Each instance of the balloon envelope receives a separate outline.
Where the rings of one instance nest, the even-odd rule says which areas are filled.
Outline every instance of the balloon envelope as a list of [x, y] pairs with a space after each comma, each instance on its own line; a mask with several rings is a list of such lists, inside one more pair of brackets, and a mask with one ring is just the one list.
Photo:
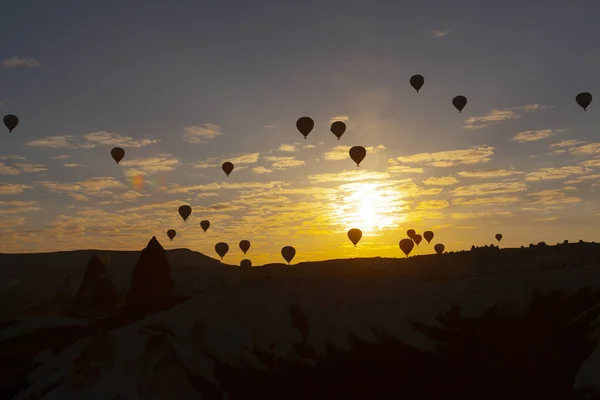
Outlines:
[[443, 244], [439, 243], [434, 246], [434, 250], [435, 250], [437, 254], [442, 254], [444, 252], [445, 248], [445, 246]]
[[4, 125], [9, 129], [9, 132], [13, 132], [11, 131], [17, 126], [19, 122], [19, 118], [14, 115], [10, 114], [4, 116], [3, 121]]
[[503, 234], [499, 234], [499, 233], [495, 235], [496, 240], [499, 242], [500, 242], [503, 236], [501, 235]]
[[183, 205], [179, 207], [178, 212], [185, 222], [190, 215], [191, 215], [192, 211], [191, 207], [188, 205]]
[[222, 260], [223, 258], [227, 253], [229, 249], [228, 243], [220, 242], [215, 245], [215, 250]]
[[339, 140], [346, 130], [346, 126], [344, 122], [340, 121], [337, 121], [333, 122], [330, 129], [331, 131], [338, 139]]
[[412, 239], [416, 233], [417, 232], [413, 229], [408, 229], [406, 233], [408, 237]]
[[410, 79], [410, 84], [418, 93], [424, 83], [424, 78], [422, 75], [416, 74], [418, 75], [413, 75]]
[[366, 150], [364, 147], [360, 146], [354, 146], [349, 150], [349, 154], [353, 161], [356, 162], [357, 166], [359, 166], [360, 162], [362, 162], [366, 155]]
[[251, 245], [251, 243], [247, 240], [243, 240], [239, 242], [239, 247], [243, 252], [245, 256], [246, 253], [249, 249]]
[[281, 249], [281, 253], [283, 257], [288, 263], [288, 264], [292, 261], [295, 256], [296, 252], [295, 248], [291, 246], [286, 246]]
[[581, 106], [585, 111], [592, 101], [592, 94], [588, 92], [582, 92], [584, 93], [579, 93], [576, 97], [576, 102], [579, 104], [577, 105]]
[[407, 238], [400, 240], [399, 245], [400, 248], [403, 252], [407, 257], [414, 247], [414, 243], [412, 239], [408, 238]]
[[170, 238], [171, 242], [176, 235], [176, 231], [174, 229], [169, 229], [167, 232], [167, 236]]
[[304, 137], [306, 139], [307, 135], [311, 132], [314, 127], [314, 122], [311, 117], [307, 117], [305, 116], [298, 119], [296, 123], [297, 128]]
[[434, 233], [431, 231], [425, 231], [423, 234], [424, 239], [429, 243], [430, 243], [434, 236]]
[[422, 240], [422, 236], [419, 234], [415, 234], [412, 238], [412, 239], [415, 243], [418, 246]]
[[226, 173], [227, 177], [233, 171], [234, 167], [234, 165], [230, 162], [224, 162], [222, 165], [222, 170]]
[[247, 259], [244, 259], [240, 262], [240, 266], [243, 267], [251, 267], [252, 265], [252, 264], [251, 260]]
[[464, 96], [460, 95], [453, 98], [452, 103], [457, 110], [459, 110], [459, 112], [462, 112], [467, 103], [467, 98]]
[[210, 226], [210, 222], [207, 220], [202, 220], [200, 223], [200, 225], [204, 231], [205, 233], [207, 230]]
[[347, 235], [350, 240], [354, 245], [355, 247], [362, 237], [362, 232], [360, 229], [354, 228], [352, 229], [350, 229], [347, 233]]
[[117, 164], [124, 158], [125, 152], [123, 148], [119, 147], [116, 147], [111, 150], [111, 154], [112, 158], [116, 161]]

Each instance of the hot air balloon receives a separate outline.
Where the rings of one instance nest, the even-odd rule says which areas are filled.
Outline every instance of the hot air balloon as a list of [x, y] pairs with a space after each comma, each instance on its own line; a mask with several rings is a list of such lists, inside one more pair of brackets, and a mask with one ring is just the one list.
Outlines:
[[239, 242], [239, 247], [243, 252], [245, 256], [246, 253], [249, 249], [251, 245], [249, 241], [247, 240], [243, 240]]
[[412, 239], [415, 243], [418, 246], [422, 240], [422, 236], [419, 234], [415, 234], [412, 238]]
[[192, 212], [192, 208], [188, 205], [183, 205], [179, 207], [178, 212], [185, 222], [189, 216], [190, 216]]
[[499, 233], [495, 235], [496, 240], [499, 242], [500, 242], [503, 236], [503, 235]]
[[333, 122], [330, 128], [331, 131], [338, 139], [339, 140], [346, 130], [346, 126], [344, 122], [340, 121], [337, 121]]
[[423, 234], [423, 238], [428, 242], [426, 243], [430, 243], [434, 236], [434, 233], [431, 231], [425, 231]]
[[411, 85], [417, 92], [418, 93], [424, 83], [424, 78], [422, 75], [416, 74], [418, 75], [413, 75], [410, 79], [410, 83]]
[[13, 129], [15, 129], [19, 122], [19, 118], [14, 115], [10, 114], [4, 116], [3, 121], [4, 125], [9, 129], [9, 132], [12, 132]]
[[414, 229], [408, 229], [406, 233], [408, 237], [412, 239], [416, 233]]
[[99, 252], [101, 253], [97, 253], [96, 256], [104, 265], [108, 267], [109, 264], [111, 259], [109, 254], [105, 252]]
[[453, 98], [452, 103], [457, 110], [461, 113], [467, 103], [467, 98], [464, 96], [460, 95]]
[[350, 229], [347, 233], [347, 235], [350, 240], [354, 245], [356, 248], [356, 245], [360, 240], [362, 237], [362, 232], [360, 229], [354, 228], [352, 229]]
[[222, 170], [226, 173], [227, 177], [233, 171], [234, 167], [234, 165], [230, 162], [224, 162], [222, 165]]
[[222, 260], [223, 258], [227, 253], [229, 249], [229, 247], [227, 243], [223, 242], [220, 242], [215, 245], [215, 250]]
[[207, 220], [202, 220], [200, 223], [200, 225], [204, 231], [205, 233], [207, 230], [210, 226], [210, 222]]
[[404, 252], [407, 257], [414, 247], [414, 243], [412, 239], [407, 238], [403, 239], [399, 242], [400, 249]]
[[349, 154], [353, 161], [356, 162], [356, 163], [358, 167], [361, 161], [365, 158], [366, 154], [366, 150], [364, 147], [360, 146], [354, 146], [349, 150]]
[[116, 147], [111, 150], [111, 154], [112, 158], [116, 161], [117, 165], [124, 157], [125, 153], [124, 149], [119, 147]]
[[313, 130], [314, 126], [314, 121], [309, 117], [302, 117], [297, 120], [296, 125], [297, 128], [304, 137], [306, 139], [308, 134]]
[[176, 235], [176, 231], [174, 229], [169, 229], [167, 232], [167, 236], [170, 238], [171, 242]]
[[584, 93], [579, 93], [576, 97], [576, 101], [578, 105], [582, 107], [585, 111], [592, 101], [592, 94], [587, 92], [582, 92]]
[[240, 262], [240, 266], [243, 267], [251, 267], [252, 265], [252, 264], [251, 260], [247, 259], [244, 259]]
[[288, 263], [288, 265], [289, 265], [295, 256], [296, 252], [295, 248], [291, 246], [286, 246], [281, 249], [281, 253], [283, 257]]
[[442, 254], [444, 252], [445, 248], [445, 246], [443, 244], [439, 243], [434, 246], [434, 250], [435, 250], [437, 254]]

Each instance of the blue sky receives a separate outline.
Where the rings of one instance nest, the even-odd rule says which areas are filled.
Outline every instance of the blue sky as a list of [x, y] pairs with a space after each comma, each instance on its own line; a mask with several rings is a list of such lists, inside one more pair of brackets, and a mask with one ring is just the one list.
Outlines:
[[[435, 242], [443, 242], [449, 250], [491, 243], [497, 230], [504, 234], [503, 246], [518, 246], [540, 241], [599, 240], [600, 149], [597, 98], [585, 112], [573, 101], [578, 92], [600, 93], [600, 4], [594, 0], [537, 2], [422, 1], [410, 6], [381, 1], [129, 2], [124, 5], [62, 1], [49, 8], [32, 1], [7, 1], [0, 26], [0, 113], [19, 115], [20, 123], [13, 133], [1, 131], [0, 208], [3, 252], [64, 250], [75, 248], [138, 249], [156, 234], [166, 247], [188, 247], [214, 256], [213, 244], [221, 240], [230, 243], [229, 262], [239, 263], [238, 240], [249, 239], [254, 245], [247, 255], [258, 262], [278, 261], [281, 245], [296, 245], [298, 261], [343, 256], [399, 255], [398, 243], [408, 228], [436, 230]], [[339, 146], [362, 145], [370, 149], [364, 163], [357, 169]], [[315, 128], [306, 141], [294, 126], [297, 118], [305, 115], [315, 119]], [[329, 131], [329, 123], [337, 118], [345, 120], [349, 127], [339, 143]], [[352, 226], [365, 230], [359, 249], [352, 248], [344, 233]], [[426, 83], [418, 95], [408, 84], [411, 74], [424, 74]], [[470, 100], [461, 115], [452, 107], [451, 98], [463, 94]], [[132, 176], [162, 182], [158, 188], [132, 186]], [[185, 225], [175, 210], [186, 202], [195, 210]], [[117, 166], [109, 155], [115, 144], [126, 149], [125, 159]], [[224, 161], [233, 160], [237, 167], [228, 179], [219, 166]], [[206, 235], [198, 228], [201, 218], [214, 223]], [[170, 227], [179, 230], [176, 239], [169, 243], [165, 233]], [[431, 252], [431, 245], [418, 251]]]

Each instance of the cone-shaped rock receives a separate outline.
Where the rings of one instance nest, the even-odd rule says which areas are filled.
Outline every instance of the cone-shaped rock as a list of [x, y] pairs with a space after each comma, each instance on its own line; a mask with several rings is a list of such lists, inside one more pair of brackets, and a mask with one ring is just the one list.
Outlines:
[[128, 306], [139, 311], [150, 312], [158, 310], [167, 304], [173, 295], [173, 282], [171, 276], [171, 269], [166, 252], [156, 238], [152, 237], [145, 249], [144, 248], [133, 270], [128, 294], [127, 303]]
[[96, 256], [92, 256], [89, 262], [83, 278], [76, 294], [74, 302], [74, 308], [81, 311], [92, 312], [111, 312], [116, 307], [118, 299], [116, 286], [112, 280], [104, 263]]

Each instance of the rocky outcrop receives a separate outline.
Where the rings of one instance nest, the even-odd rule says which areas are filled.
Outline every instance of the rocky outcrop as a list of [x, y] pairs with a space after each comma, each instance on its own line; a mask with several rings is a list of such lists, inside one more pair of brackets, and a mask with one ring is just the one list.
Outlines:
[[111, 313], [117, 305], [118, 299], [116, 287], [110, 276], [106, 267], [98, 257], [92, 256], [89, 262], [83, 278], [76, 294], [74, 301], [73, 308], [78, 311], [82, 311], [88, 313]]
[[127, 302], [128, 308], [141, 312], [153, 312], [164, 308], [172, 301], [173, 295], [173, 283], [171, 275], [171, 267], [167, 258], [166, 252], [156, 238], [152, 237], [145, 249], [144, 248], [133, 270], [128, 295]]

